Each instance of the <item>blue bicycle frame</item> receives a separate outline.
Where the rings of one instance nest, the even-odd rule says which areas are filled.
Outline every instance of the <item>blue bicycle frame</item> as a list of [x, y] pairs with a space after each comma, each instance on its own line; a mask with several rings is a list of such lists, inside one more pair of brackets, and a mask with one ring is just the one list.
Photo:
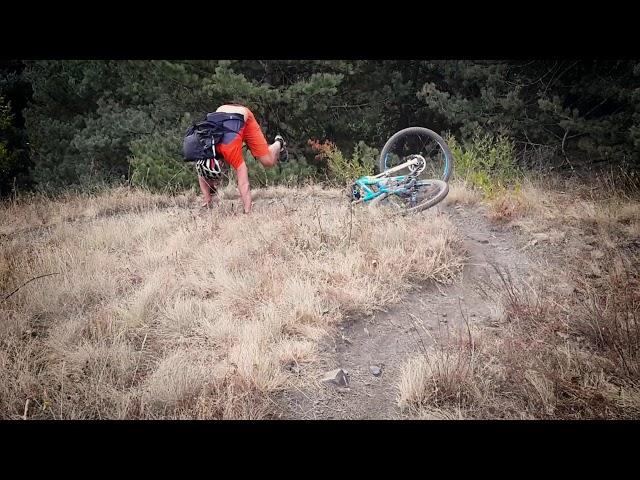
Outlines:
[[[403, 175], [399, 176], [378, 178], [371, 176], [364, 176], [359, 178], [355, 183], [355, 185], [359, 186], [365, 194], [359, 199], [365, 202], [367, 202], [384, 194], [399, 194], [408, 193], [408, 189], [401, 185], [404, 182], [410, 177], [407, 175]], [[373, 190], [371, 186], [375, 186], [378, 190]], [[397, 187], [394, 185], [388, 185], [390, 184], [398, 183]]]

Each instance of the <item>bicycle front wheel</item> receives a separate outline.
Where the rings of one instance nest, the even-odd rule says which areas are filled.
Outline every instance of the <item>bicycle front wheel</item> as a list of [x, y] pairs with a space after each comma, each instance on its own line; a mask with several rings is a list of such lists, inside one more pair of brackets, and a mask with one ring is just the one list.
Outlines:
[[440, 179], [447, 183], [451, 175], [453, 168], [453, 155], [443, 138], [431, 130], [423, 127], [410, 127], [399, 131], [389, 138], [381, 152], [379, 160], [380, 173], [405, 162], [413, 155], [421, 155], [427, 163], [418, 177], [430, 179]]
[[416, 213], [434, 206], [439, 203], [447, 196], [449, 189], [448, 183], [438, 179], [433, 179], [429, 180], [419, 180], [416, 184], [414, 193], [400, 194], [391, 194], [387, 195], [378, 202], [382, 205], [386, 205], [393, 206], [399, 214], [403, 215]]

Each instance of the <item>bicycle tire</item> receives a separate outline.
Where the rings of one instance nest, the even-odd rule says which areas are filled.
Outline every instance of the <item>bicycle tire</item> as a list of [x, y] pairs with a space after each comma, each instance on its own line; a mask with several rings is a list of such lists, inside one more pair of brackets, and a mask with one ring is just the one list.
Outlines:
[[437, 185], [439, 189], [438, 194], [413, 207], [407, 208], [400, 207], [397, 203], [392, 200], [392, 198], [400, 198], [393, 194], [384, 194], [368, 202], [369, 207], [370, 206], [393, 203], [396, 208], [402, 210], [396, 210], [398, 214], [403, 215], [417, 213], [432, 207], [439, 203], [447, 196], [449, 189], [448, 183], [438, 179], [433, 179], [429, 180], [423, 180], [422, 183], [426, 183], [432, 185]]
[[449, 189], [448, 183], [442, 180], [436, 179], [428, 180], [422, 182], [428, 182], [439, 187], [439, 191], [437, 195], [433, 197], [422, 203], [410, 208], [406, 209], [402, 214], [407, 214], [416, 213], [425, 210], [434, 206], [439, 203], [447, 196]]
[[452, 152], [442, 137], [433, 131], [423, 127], [409, 127], [397, 132], [388, 139], [383, 148], [380, 154], [379, 161], [379, 171], [382, 172], [386, 170], [385, 157], [401, 139], [415, 135], [419, 135], [421, 134], [431, 138], [440, 146], [444, 154], [445, 160], [445, 165], [441, 180], [447, 183], [452, 173], [454, 160]]

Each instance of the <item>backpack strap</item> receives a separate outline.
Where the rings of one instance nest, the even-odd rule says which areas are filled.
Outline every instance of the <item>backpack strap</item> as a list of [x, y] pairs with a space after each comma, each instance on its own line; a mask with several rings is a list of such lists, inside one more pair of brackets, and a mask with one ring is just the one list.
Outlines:
[[244, 115], [239, 113], [218, 112], [215, 112], [207, 114], [207, 121], [220, 126], [225, 133], [237, 133], [241, 130], [245, 123]]

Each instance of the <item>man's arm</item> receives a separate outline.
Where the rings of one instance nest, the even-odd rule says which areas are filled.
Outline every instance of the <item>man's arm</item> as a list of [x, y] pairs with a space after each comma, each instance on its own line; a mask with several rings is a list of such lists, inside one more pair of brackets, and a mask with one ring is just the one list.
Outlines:
[[250, 213], [252, 204], [250, 190], [250, 189], [247, 165], [243, 162], [241, 166], [236, 170], [238, 185], [239, 192], [243, 203], [244, 209], [244, 213]]

